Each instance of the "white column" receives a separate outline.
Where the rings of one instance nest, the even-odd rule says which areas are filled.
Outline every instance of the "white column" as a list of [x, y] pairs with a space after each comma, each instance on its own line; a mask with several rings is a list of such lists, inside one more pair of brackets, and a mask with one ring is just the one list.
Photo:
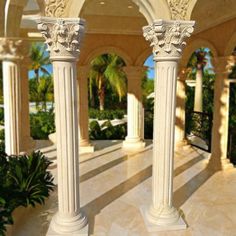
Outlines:
[[186, 86], [185, 82], [186, 78], [186, 68], [183, 68], [183, 67], [179, 69], [178, 74], [177, 83], [176, 102], [176, 113], [175, 132], [175, 147], [179, 146], [186, 145], [185, 134], [185, 111], [186, 91]]
[[57, 154], [58, 182], [58, 211], [52, 220], [47, 235], [60, 235], [67, 236], [88, 235], [87, 219], [80, 210], [79, 183], [79, 149], [78, 145], [79, 141], [77, 101], [77, 78], [76, 65], [79, 54], [80, 42], [84, 32], [84, 21], [78, 18], [74, 19], [60, 19], [47, 17], [37, 18], [38, 27], [46, 41], [53, 66], [54, 83], [55, 103], [56, 114]]
[[175, 119], [176, 109], [175, 111], [176, 95], [177, 65], [182, 53], [182, 49], [185, 44], [184, 39], [190, 36], [193, 31], [194, 21], [171, 21], [157, 20], [151, 25], [144, 27], [144, 37], [149, 41], [153, 47], [154, 60], [156, 64], [155, 83], [154, 87], [155, 91], [154, 112], [154, 128], [153, 151], [152, 187], [152, 204], [147, 208], [143, 207], [142, 212], [148, 231], [174, 230], [186, 228], [186, 224], [182, 219], [178, 211], [173, 205], [173, 175], [174, 153], [174, 139]]
[[142, 104], [142, 96], [141, 83], [144, 72], [146, 69], [145, 67], [131, 66], [127, 67], [125, 67], [124, 70], [127, 76], [128, 84], [127, 108], [127, 137], [126, 137], [124, 142], [123, 143], [123, 148], [131, 151], [134, 150], [141, 149], [145, 147], [145, 142], [143, 142], [142, 137], [142, 132], [141, 134], [142, 126], [141, 110]]
[[213, 62], [214, 68], [216, 74], [216, 78], [214, 86], [214, 100], [213, 123], [212, 133], [211, 156], [211, 162], [214, 168], [221, 169], [225, 167], [230, 162], [227, 158], [228, 131], [229, 109], [229, 100], [230, 92], [228, 75], [229, 75], [231, 67], [234, 63], [232, 61], [234, 57], [219, 57], [217, 58], [213, 58]]
[[19, 51], [21, 43], [20, 40], [9, 39], [5, 38], [0, 38], [0, 59], [3, 60], [3, 82], [4, 104], [4, 108], [5, 144], [5, 150], [7, 154], [12, 155], [17, 155], [20, 153], [21, 123], [21, 94], [20, 67], [20, 60], [22, 57]]
[[[21, 121], [22, 119], [21, 126], [21, 151], [27, 152], [28, 151], [30, 152], [35, 146], [35, 142], [30, 135], [30, 126], [29, 107], [29, 85], [28, 74], [29, 66], [31, 62], [28, 56], [27, 55], [26, 57], [24, 53], [24, 58], [21, 64], [21, 105], [22, 109], [21, 110]], [[29, 45], [27, 44], [23, 46], [27, 47], [26, 48], [26, 53], [29, 51]]]
[[78, 95], [79, 115], [79, 137], [80, 153], [89, 153], [94, 152], [94, 146], [90, 143], [89, 136], [89, 124], [88, 103], [88, 78], [89, 74], [90, 66], [79, 66], [78, 69], [78, 89], [79, 97]]
[[203, 92], [203, 68], [202, 70], [201, 65], [197, 65], [196, 78], [195, 90], [194, 99], [194, 111], [198, 112], [202, 112]]

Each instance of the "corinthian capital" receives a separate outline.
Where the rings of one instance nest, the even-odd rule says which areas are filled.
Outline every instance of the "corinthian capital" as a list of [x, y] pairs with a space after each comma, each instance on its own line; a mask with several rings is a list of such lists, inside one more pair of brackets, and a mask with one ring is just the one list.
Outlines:
[[153, 24], [143, 27], [143, 32], [145, 39], [151, 43], [150, 45], [153, 47], [154, 60], [168, 57], [177, 59], [181, 57], [183, 48], [186, 44], [185, 39], [186, 37], [190, 37], [194, 29], [195, 21], [172, 21], [156, 20]]
[[22, 40], [17, 39], [1, 38], [0, 39], [0, 59], [5, 60], [5, 59], [12, 60], [22, 59], [22, 55], [21, 50]]
[[39, 31], [41, 31], [42, 35], [45, 39], [45, 43], [47, 44], [47, 49], [50, 53], [51, 59], [62, 57], [77, 57], [79, 56], [81, 40], [84, 34], [84, 20], [77, 18], [76, 19], [72, 18], [57, 18], [45, 17], [41, 17], [35, 20], [37, 21]]

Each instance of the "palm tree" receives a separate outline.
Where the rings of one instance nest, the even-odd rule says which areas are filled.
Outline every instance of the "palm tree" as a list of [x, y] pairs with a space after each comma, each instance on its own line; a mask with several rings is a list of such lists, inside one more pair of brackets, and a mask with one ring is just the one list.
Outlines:
[[38, 82], [36, 78], [30, 80], [30, 100], [34, 102], [36, 102], [36, 108], [39, 109], [39, 104], [42, 103], [41, 108], [40, 110], [47, 111], [47, 102], [49, 101], [53, 102], [54, 98], [53, 89], [53, 81], [51, 76], [44, 76], [39, 78], [41, 79]]
[[[123, 66], [125, 65], [124, 61], [118, 56], [114, 54], [104, 54], [97, 57], [91, 62], [90, 79], [90, 84], [95, 83], [97, 87], [98, 91], [99, 105], [100, 110], [104, 110], [105, 96], [106, 86], [109, 84], [114, 92], [118, 95], [120, 102], [122, 97], [126, 96], [126, 76], [123, 70]], [[91, 92], [90, 94], [90, 99], [91, 97]]]
[[187, 66], [189, 68], [191, 68], [191, 72], [192, 76], [194, 73], [196, 76], [195, 94], [194, 99], [194, 111], [201, 112], [202, 112], [202, 94], [203, 83], [204, 69], [207, 63], [207, 56], [210, 55], [210, 51], [209, 53], [205, 48], [200, 48], [194, 52], [190, 58], [190, 59]]
[[30, 69], [34, 71], [36, 80], [39, 81], [40, 77], [40, 71], [48, 75], [50, 75], [49, 71], [46, 68], [46, 66], [50, 64], [49, 56], [46, 54], [44, 45], [40, 43], [33, 43], [30, 50], [30, 58], [32, 61], [32, 65], [31, 63]]

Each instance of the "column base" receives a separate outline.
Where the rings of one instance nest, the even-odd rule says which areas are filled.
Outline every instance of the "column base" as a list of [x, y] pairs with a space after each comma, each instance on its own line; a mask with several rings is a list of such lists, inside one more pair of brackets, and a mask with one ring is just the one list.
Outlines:
[[221, 159], [221, 164], [222, 170], [231, 169], [229, 168], [234, 168], [234, 165], [232, 164], [228, 158], [224, 158], [226, 159]]
[[235, 168], [233, 164], [232, 164], [228, 158], [220, 159], [220, 161], [216, 161], [218, 160], [214, 158], [212, 158], [209, 160], [209, 164], [208, 164], [212, 170], [224, 170], [233, 169]]
[[88, 146], [80, 146], [79, 148], [79, 152], [80, 154], [89, 153], [93, 153], [95, 150], [95, 146], [91, 144], [86, 145]]
[[[150, 220], [150, 216], [149, 209], [147, 206], [143, 206], [140, 208], [144, 221], [144, 222], [148, 231], [149, 232], [168, 231], [179, 230], [183, 230], [187, 228], [187, 225], [183, 219], [176, 210], [178, 217], [172, 223], [172, 220], [168, 223], [167, 219], [162, 218], [158, 219], [158, 217], [154, 220], [158, 223], [154, 223], [156, 222]], [[174, 216], [173, 220], [175, 218]], [[153, 217], [152, 215], [151, 218]]]
[[52, 219], [47, 233], [46, 236], [88, 236], [88, 227], [87, 218], [81, 214], [71, 219], [62, 219], [56, 214]]
[[134, 151], [143, 149], [145, 146], [147, 144], [140, 139], [136, 139], [126, 138], [125, 142], [124, 140], [123, 143], [123, 149], [130, 151]]

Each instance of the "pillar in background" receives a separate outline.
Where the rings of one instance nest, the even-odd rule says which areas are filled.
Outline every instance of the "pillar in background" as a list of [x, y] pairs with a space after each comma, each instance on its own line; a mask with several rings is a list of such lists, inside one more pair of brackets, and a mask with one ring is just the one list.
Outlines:
[[153, 231], [185, 229], [186, 225], [181, 217], [179, 212], [173, 205], [173, 187], [174, 141], [175, 122], [176, 110], [176, 87], [178, 62], [182, 55], [182, 50], [185, 45], [184, 39], [192, 34], [194, 23], [193, 21], [174, 21], [156, 20], [154, 23], [143, 28], [146, 40], [150, 41], [153, 48], [153, 52], [155, 64], [155, 82], [154, 89], [155, 93], [154, 108], [154, 127], [153, 150], [152, 186], [152, 203], [148, 208], [144, 207], [141, 209], [148, 231], [152, 232]]
[[84, 21], [78, 18], [74, 19], [71, 18], [67, 19], [48, 17], [41, 17], [37, 19], [38, 27], [46, 41], [53, 66], [54, 86], [56, 119], [57, 157], [58, 181], [58, 211], [51, 222], [47, 235], [51, 236], [60, 235], [67, 236], [88, 235], [87, 219], [81, 211], [80, 207], [79, 184], [79, 137], [78, 139], [79, 132], [77, 96], [77, 74], [76, 69], [77, 61], [79, 56], [81, 39], [84, 33]]
[[175, 132], [175, 144], [176, 148], [177, 146], [186, 144], [185, 139], [185, 112], [186, 92], [186, 82], [185, 84], [186, 77], [186, 68], [180, 67], [179, 71], [178, 72], [177, 84], [176, 99], [176, 113]]
[[219, 57], [217, 58], [213, 58], [213, 63], [216, 76], [214, 87], [214, 105], [213, 118], [212, 141], [212, 146], [211, 144], [212, 149], [211, 156], [212, 164], [217, 168], [224, 168], [224, 165], [228, 163], [227, 155], [228, 133], [229, 111], [229, 98], [230, 92], [228, 75], [229, 75], [231, 67], [233, 63], [234, 57]]
[[123, 148], [131, 151], [144, 148], [145, 144], [142, 139], [142, 122], [143, 122], [141, 117], [142, 97], [142, 93], [141, 84], [142, 78], [146, 69], [145, 67], [131, 66], [129, 66], [124, 68], [124, 70], [127, 76], [128, 84], [127, 108], [127, 137], [126, 137], [124, 142], [123, 143]]
[[20, 68], [20, 61], [23, 57], [20, 51], [22, 42], [21, 40], [6, 38], [0, 38], [0, 58], [3, 64], [3, 83], [4, 105], [4, 116], [5, 138], [5, 150], [8, 155], [19, 155], [20, 151], [21, 133], [21, 91]]
[[197, 112], [202, 112], [203, 95], [203, 70], [202, 65], [198, 64], [197, 63], [196, 80], [195, 88], [194, 99], [194, 111]]
[[89, 127], [88, 98], [88, 78], [89, 74], [90, 66], [79, 66], [78, 69], [78, 90], [79, 118], [79, 137], [80, 153], [89, 153], [94, 152], [94, 146], [90, 143], [89, 136]]
[[29, 67], [31, 63], [31, 61], [29, 57], [29, 53], [30, 45], [29, 43], [24, 42], [24, 59], [22, 60], [21, 67], [21, 122], [21, 146], [20, 151], [31, 151], [35, 146], [35, 142], [30, 135], [30, 128], [29, 109], [29, 82], [28, 75]]

